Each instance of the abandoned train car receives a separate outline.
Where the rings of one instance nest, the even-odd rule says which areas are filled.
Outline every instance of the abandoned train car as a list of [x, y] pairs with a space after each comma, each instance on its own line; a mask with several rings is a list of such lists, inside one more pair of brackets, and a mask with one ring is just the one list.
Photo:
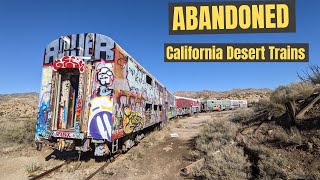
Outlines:
[[200, 112], [201, 106], [201, 101], [197, 99], [187, 98], [185, 97], [175, 96], [176, 98], [176, 108], [177, 114], [178, 116], [189, 115], [194, 115], [192, 114], [196, 113]]
[[164, 124], [170, 119], [177, 115], [175, 96], [170, 93], [165, 87], [116, 43], [110, 38], [100, 34], [88, 33], [63, 36], [53, 41], [46, 47], [43, 60], [42, 77], [42, 82], [39, 101], [39, 108], [35, 136], [37, 147], [40, 151], [42, 143], [50, 144], [61, 150], [70, 150], [87, 151], [94, 150], [95, 156], [102, 156], [117, 152], [119, 150], [125, 151], [132, 147], [135, 142], [140, 140], [143, 136], [142, 130], [151, 126]]
[[247, 106], [247, 100], [202, 100], [201, 103], [201, 110], [202, 112], [219, 111], [229, 110], [239, 108], [246, 108]]

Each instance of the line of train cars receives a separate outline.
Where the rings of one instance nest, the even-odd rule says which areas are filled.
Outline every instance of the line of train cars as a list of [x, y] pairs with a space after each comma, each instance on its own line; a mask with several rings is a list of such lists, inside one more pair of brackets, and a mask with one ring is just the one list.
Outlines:
[[205, 101], [175, 96], [116, 43], [110, 38], [100, 34], [88, 33], [63, 36], [53, 41], [46, 47], [43, 60], [41, 88], [39, 98], [39, 105], [35, 137], [37, 149], [41, 150], [42, 144], [46, 144], [62, 151], [75, 151], [82, 152], [93, 151], [95, 156], [104, 156], [119, 152], [125, 152], [142, 139], [146, 131], [151, 128], [164, 126], [172, 118], [184, 115], [191, 115], [202, 111], [223, 110], [236, 106], [240, 102], [228, 101]]

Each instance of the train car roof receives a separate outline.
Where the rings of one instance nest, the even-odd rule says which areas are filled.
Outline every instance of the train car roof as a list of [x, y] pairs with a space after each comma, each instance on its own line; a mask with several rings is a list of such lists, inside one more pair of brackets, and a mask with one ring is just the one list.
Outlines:
[[193, 100], [200, 101], [200, 99], [186, 98], [188, 97], [175, 96], [176, 98], [189, 100]]

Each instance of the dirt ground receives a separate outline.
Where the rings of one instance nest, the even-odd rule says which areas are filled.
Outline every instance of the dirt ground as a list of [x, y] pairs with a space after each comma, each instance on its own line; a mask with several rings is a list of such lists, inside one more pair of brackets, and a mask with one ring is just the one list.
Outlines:
[[[161, 130], [153, 132], [144, 138], [141, 143], [131, 149], [126, 153], [120, 156], [102, 171], [92, 178], [95, 179], [112, 179], [119, 180], [125, 179], [129, 180], [138, 179], [185, 179], [180, 174], [180, 170], [190, 163], [190, 148], [192, 148], [193, 139], [199, 132], [201, 125], [208, 121], [212, 121], [216, 118], [226, 116], [230, 113], [220, 112], [203, 113], [193, 117], [187, 117], [180, 119], [174, 119], [165, 127]], [[64, 162], [61, 160], [53, 160], [45, 161], [45, 157], [53, 151], [45, 148], [40, 152], [36, 151], [34, 146], [25, 148], [20, 146], [14, 149], [2, 148], [0, 155], [0, 179], [27, 179], [30, 174], [38, 174], [59, 164]], [[96, 162], [93, 158], [87, 161], [72, 162], [60, 170], [53, 173], [45, 179], [81, 179], [87, 176], [98, 168], [103, 165], [103, 162]], [[35, 172], [30, 173], [31, 170]]]

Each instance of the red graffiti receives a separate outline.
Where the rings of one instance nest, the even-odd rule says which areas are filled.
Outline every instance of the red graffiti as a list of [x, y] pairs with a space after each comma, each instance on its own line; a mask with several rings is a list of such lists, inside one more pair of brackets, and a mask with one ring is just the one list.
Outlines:
[[70, 132], [56, 132], [56, 136], [59, 137], [70, 138], [71, 137]]
[[179, 108], [187, 108], [192, 107], [193, 101], [190, 99], [183, 98], [177, 97], [176, 100], [176, 107]]
[[53, 64], [53, 69], [56, 71], [62, 68], [78, 68], [81, 73], [84, 72], [85, 68], [85, 64], [83, 60], [76, 58], [78, 57], [72, 56], [64, 56], [63, 58], [59, 59], [56, 60]]
[[78, 117], [80, 117], [81, 108], [82, 106], [82, 99], [79, 99], [77, 104], [76, 115]]
[[117, 139], [124, 136], [124, 134], [123, 129], [119, 129], [121, 130], [117, 130], [113, 131], [112, 136], [112, 140]]

